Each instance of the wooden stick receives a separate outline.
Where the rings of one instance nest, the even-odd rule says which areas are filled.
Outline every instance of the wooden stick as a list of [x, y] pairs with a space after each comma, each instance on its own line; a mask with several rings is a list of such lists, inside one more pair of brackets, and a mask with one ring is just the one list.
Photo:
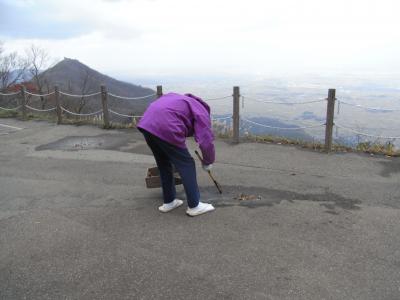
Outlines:
[[108, 94], [107, 89], [105, 85], [101, 85], [101, 96], [103, 111], [103, 117], [104, 127], [105, 129], [109, 129], [110, 127], [109, 117], [108, 102]]
[[327, 104], [327, 113], [326, 122], [325, 143], [325, 150], [328, 154], [332, 149], [332, 135], [334, 123], [334, 118], [335, 98], [336, 90], [334, 89], [329, 89], [328, 93]]
[[[209, 176], [214, 183], [218, 190], [220, 194], [222, 194], [222, 190], [220, 185], [219, 184], [215, 179], [212, 174], [211, 171], [209, 171], [207, 172]], [[196, 149], [195, 152], [195, 153], [203, 165], [203, 160], [201, 156], [200, 155]]]
[[240, 90], [238, 86], [233, 87], [233, 142], [235, 143], [239, 143], [240, 127]]

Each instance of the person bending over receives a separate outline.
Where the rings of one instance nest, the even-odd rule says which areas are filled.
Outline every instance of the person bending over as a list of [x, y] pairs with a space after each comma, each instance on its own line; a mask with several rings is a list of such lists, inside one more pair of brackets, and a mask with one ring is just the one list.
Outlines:
[[195, 163], [186, 146], [185, 142], [187, 137], [194, 136], [195, 140], [198, 144], [203, 155], [203, 169], [207, 171], [211, 170], [215, 157], [214, 137], [211, 129], [210, 108], [202, 99], [191, 94], [187, 94], [183, 95], [175, 93], [168, 93], [150, 104], [137, 126], [142, 133], [155, 158], [160, 174], [164, 204], [158, 208], [162, 212], [168, 212], [178, 207], [183, 204], [182, 200], [176, 199], [176, 193], [173, 172], [173, 165], [179, 173], [183, 184], [187, 199], [188, 206], [186, 213], [191, 216], [199, 215], [214, 210], [214, 207], [210, 204], [200, 202], [200, 194], [197, 182]]

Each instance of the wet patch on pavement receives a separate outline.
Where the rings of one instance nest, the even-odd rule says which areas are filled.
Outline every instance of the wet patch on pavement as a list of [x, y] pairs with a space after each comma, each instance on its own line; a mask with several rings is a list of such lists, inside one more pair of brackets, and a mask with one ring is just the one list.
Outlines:
[[[332, 214], [338, 214], [335, 209], [338, 207], [347, 210], [359, 210], [361, 202], [359, 199], [346, 198], [340, 195], [332, 193], [327, 190], [323, 193], [319, 194], [304, 194], [290, 191], [266, 188], [237, 186], [226, 186], [223, 187], [223, 194], [221, 195], [216, 191], [214, 186], [201, 187], [200, 190], [201, 194], [201, 198], [217, 207], [227, 207], [238, 206], [252, 208], [271, 206], [279, 204], [284, 200], [291, 202], [296, 201], [308, 201], [319, 202], [321, 206], [325, 207], [328, 210], [325, 212]], [[243, 195], [248, 195], [248, 197], [243, 198]]]
[[41, 145], [35, 148], [36, 151], [47, 150], [59, 150], [70, 151], [89, 150], [96, 149], [111, 150], [124, 151], [131, 144], [137, 143], [136, 141], [127, 137], [126, 135], [110, 134], [103, 134], [96, 136], [72, 136], [66, 137], [61, 139], [47, 144]]
[[400, 173], [400, 159], [389, 159], [391, 160], [380, 162], [380, 163], [383, 167], [383, 169], [380, 174], [384, 177], [389, 177], [393, 174], [398, 173]]

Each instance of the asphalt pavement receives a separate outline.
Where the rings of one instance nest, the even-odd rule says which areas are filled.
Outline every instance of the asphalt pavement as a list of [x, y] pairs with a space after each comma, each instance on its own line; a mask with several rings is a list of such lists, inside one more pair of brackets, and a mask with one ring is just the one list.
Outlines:
[[[216, 140], [217, 160], [214, 166], [214, 175], [224, 189], [221, 196], [198, 163], [198, 178], [203, 201], [211, 203], [217, 208], [214, 212], [194, 218], [185, 215], [186, 204], [170, 213], [162, 214], [156, 209], [161, 203], [161, 189], [146, 189], [144, 181], [147, 168], [155, 165], [154, 160], [140, 133], [134, 129], [118, 130], [104, 130], [91, 126], [56, 125], [47, 122], [0, 119], [0, 146], [0, 299], [400, 299], [400, 159], [362, 154], [326, 154], [283, 145], [248, 143], [232, 144], [227, 140]], [[187, 143], [193, 155], [196, 145], [192, 140]], [[184, 200], [183, 186], [177, 186], [178, 194]]]

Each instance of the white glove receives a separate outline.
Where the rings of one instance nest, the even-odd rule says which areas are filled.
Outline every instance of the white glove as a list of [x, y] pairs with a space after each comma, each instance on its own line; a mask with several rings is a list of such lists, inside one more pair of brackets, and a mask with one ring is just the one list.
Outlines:
[[206, 165], [203, 164], [202, 167], [204, 171], [208, 172], [212, 170], [213, 166], [212, 164]]

